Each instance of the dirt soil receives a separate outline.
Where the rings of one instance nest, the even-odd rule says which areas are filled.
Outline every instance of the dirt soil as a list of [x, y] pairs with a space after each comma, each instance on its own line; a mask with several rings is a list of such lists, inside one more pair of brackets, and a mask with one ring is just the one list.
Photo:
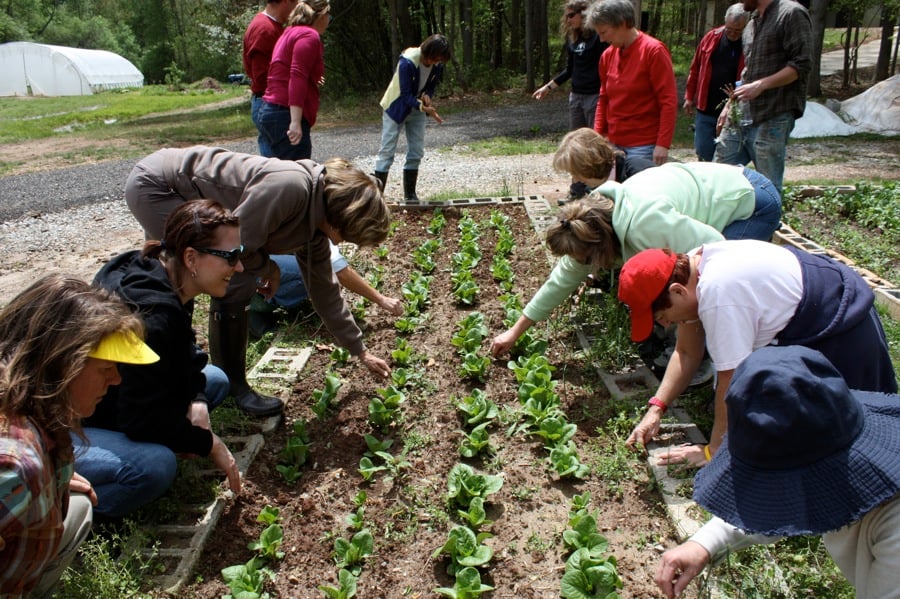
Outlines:
[[[488, 514], [494, 558], [482, 572], [484, 581], [496, 588], [493, 598], [557, 598], [566, 555], [561, 539], [573, 494], [590, 492], [601, 533], [606, 536], [624, 582], [623, 597], [658, 597], [652, 581], [658, 555], [656, 544], [672, 545], [672, 532], [642, 462], [637, 455], [624, 458], [614, 481], [592, 473], [584, 482], [561, 481], [547, 470], [547, 453], [538, 439], [505, 434], [518, 405], [516, 380], [505, 359], [492, 361], [485, 383], [468, 383], [458, 375], [460, 360], [450, 342], [459, 321], [474, 310], [481, 312], [490, 331], [503, 331], [501, 293], [489, 270], [496, 234], [484, 223], [479, 244], [484, 257], [473, 273], [481, 291], [479, 304], [470, 308], [458, 306], [450, 294], [450, 255], [457, 250], [459, 209], [449, 209], [431, 289], [427, 322], [406, 338], [417, 356], [415, 383], [404, 389], [407, 395], [402, 418], [387, 431], [375, 430], [368, 424], [367, 403], [384, 385], [356, 363], [337, 369], [343, 383], [333, 413], [318, 421], [310, 410], [312, 389], [321, 389], [331, 360], [326, 346], [314, 354], [290, 400], [284, 425], [268, 441], [246, 477], [246, 491], [227, 509], [199, 563], [200, 583], [189, 586], [184, 595], [206, 598], [219, 597], [227, 591], [219, 572], [223, 567], [246, 562], [253, 554], [245, 547], [263, 529], [255, 518], [266, 504], [278, 507], [283, 518], [285, 559], [273, 565], [276, 576], [266, 587], [273, 597], [319, 597], [318, 584], [336, 585], [337, 570], [332, 554], [334, 538], [352, 536], [343, 519], [355, 509], [351, 500], [361, 490], [366, 490], [365, 521], [375, 538], [375, 554], [366, 560], [359, 579], [359, 598], [434, 597], [433, 588], [454, 584], [445, 571], [447, 560], [431, 558], [459, 517], [447, 507], [447, 474], [458, 461], [504, 478], [503, 488], [490, 499]], [[564, 332], [552, 337], [547, 356], [556, 367], [557, 389], [569, 420], [579, 426], [576, 441], [582, 461], [595, 466], [614, 449], [614, 439], [596, 432], [615, 414], [601, 381], [571, 352], [576, 342]], [[411, 252], [432, 236], [424, 229], [434, 214], [429, 210], [398, 213], [399, 228], [386, 244], [391, 253], [382, 261], [368, 251], [354, 260], [362, 271], [382, 267], [384, 292], [398, 290], [415, 268]], [[496, 455], [468, 460], [457, 453], [462, 424], [451, 399], [469, 394], [477, 386], [506, 413], [504, 422], [489, 429]], [[527, 300], [548, 275], [548, 264], [522, 207], [505, 206], [517, 244], [512, 260], [516, 293]], [[379, 472], [374, 483], [365, 483], [358, 471], [360, 457], [367, 451], [364, 434], [395, 439], [391, 454], [404, 454], [411, 467], [394, 480]], [[308, 419], [312, 443], [310, 460], [296, 484], [287, 484], [275, 468], [294, 419]], [[398, 344], [392, 318], [370, 305], [365, 317], [366, 342], [373, 353], [387, 358]], [[480, 224], [490, 216], [487, 207], [468, 210]]]

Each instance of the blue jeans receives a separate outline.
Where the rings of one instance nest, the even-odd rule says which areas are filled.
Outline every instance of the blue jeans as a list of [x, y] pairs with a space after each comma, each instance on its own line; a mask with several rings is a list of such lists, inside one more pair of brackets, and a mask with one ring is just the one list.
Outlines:
[[648, 160], [653, 164], [653, 152], [655, 148], [655, 145], [645, 145], [643, 146], [624, 147], [618, 146], [625, 154], [626, 158], [642, 158]]
[[717, 116], [705, 114], [698, 110], [695, 112], [694, 133], [694, 145], [697, 156], [701, 161], [712, 162], [714, 157], [716, 146], [715, 140], [716, 136], [716, 126]]
[[723, 229], [722, 233], [726, 240], [754, 239], [768, 242], [780, 225], [782, 204], [780, 195], [772, 182], [763, 175], [755, 171], [745, 167], [742, 174], [753, 186], [756, 200], [753, 214], [747, 219], [732, 222]]
[[585, 127], [589, 128], [593, 128], [598, 98], [598, 93], [590, 94], [577, 94], [570, 91], [569, 98], [569, 127], [570, 131]]
[[752, 161], [757, 171], [768, 177], [780, 195], [782, 191], [786, 151], [789, 135], [794, 126], [794, 115], [790, 112], [785, 112], [758, 124], [742, 127], [727, 126], [723, 131], [716, 149], [715, 162], [736, 165], [745, 165]]
[[270, 255], [270, 259], [276, 263], [281, 273], [279, 288], [269, 303], [287, 309], [295, 308], [308, 298], [308, 293], [303, 280], [296, 257], [292, 255]]
[[[75, 471], [90, 481], [98, 497], [98, 503], [93, 510], [96, 514], [109, 518], [120, 518], [163, 495], [173, 483], [177, 472], [177, 460], [172, 450], [160, 444], [134, 441], [121, 432], [90, 427], [83, 429], [88, 441], [87, 445], [76, 435], [71, 435], [75, 449]], [[227, 395], [229, 387], [228, 379], [222, 370], [209, 364], [203, 371], [207, 378], [206, 393], [210, 410], [221, 404]]]
[[272, 151], [259, 128], [259, 122], [258, 118], [259, 112], [263, 104], [262, 95], [251, 94], [251, 120], [258, 131], [258, 144], [260, 155], [265, 156], [272, 156]]
[[311, 159], [311, 151], [312, 147], [310, 135], [311, 126], [304, 117], [301, 121], [302, 138], [299, 144], [292, 145], [287, 135], [288, 129], [291, 121], [290, 108], [263, 102], [257, 117], [257, 125], [259, 136], [263, 141], [260, 145], [260, 150], [263, 156], [279, 158], [285, 160]]
[[401, 128], [405, 128], [407, 143], [406, 161], [403, 170], [418, 170], [420, 162], [424, 154], [424, 145], [426, 118], [425, 113], [413, 109], [402, 123], [397, 123], [384, 111], [383, 120], [381, 146], [376, 158], [375, 171], [380, 172], [388, 172], [393, 163]]

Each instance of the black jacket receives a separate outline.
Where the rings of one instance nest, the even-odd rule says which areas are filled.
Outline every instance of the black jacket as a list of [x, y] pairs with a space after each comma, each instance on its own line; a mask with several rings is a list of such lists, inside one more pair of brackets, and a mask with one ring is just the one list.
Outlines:
[[187, 416], [189, 405], [196, 400], [205, 400], [206, 377], [201, 370], [207, 365], [207, 357], [196, 345], [196, 337], [192, 325], [193, 301], [182, 304], [160, 261], [155, 259], [141, 259], [139, 251], [130, 251], [115, 257], [99, 271], [94, 280], [95, 285], [111, 290], [124, 299], [132, 309], [143, 317], [146, 329], [146, 342], [160, 357], [159, 362], [148, 365], [118, 365], [123, 383], [110, 388], [92, 416], [83, 421], [84, 426], [124, 432], [131, 440], [163, 444], [178, 453], [188, 453], [206, 456], [212, 449], [212, 435], [208, 430], [192, 425]]

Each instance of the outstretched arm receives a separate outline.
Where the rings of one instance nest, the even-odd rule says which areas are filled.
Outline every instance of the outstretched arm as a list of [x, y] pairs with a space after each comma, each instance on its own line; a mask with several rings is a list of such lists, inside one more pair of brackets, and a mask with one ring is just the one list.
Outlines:
[[381, 308], [393, 315], [398, 316], [402, 315], [404, 308], [402, 301], [398, 299], [385, 296], [372, 287], [362, 276], [351, 267], [347, 266], [336, 273], [339, 283], [346, 289], [367, 299]]

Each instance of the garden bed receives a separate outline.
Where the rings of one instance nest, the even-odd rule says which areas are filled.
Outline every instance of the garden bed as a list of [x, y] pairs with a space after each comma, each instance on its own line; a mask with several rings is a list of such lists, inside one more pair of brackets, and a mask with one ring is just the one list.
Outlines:
[[[441, 240], [421, 322], [408, 334], [398, 332], [394, 318], [369, 305], [359, 317], [364, 326], [368, 349], [388, 359], [402, 341], [408, 342], [414, 356], [399, 415], [386, 429], [370, 425], [370, 400], [391, 382], [379, 381], [355, 361], [339, 367], [332, 358], [327, 334], [314, 318], [303, 320], [285, 333], [316, 347], [289, 401], [284, 422], [268, 439], [246, 476], [244, 492], [226, 509], [199, 563], [196, 582], [184, 591], [191, 597], [218, 597], [229, 592], [220, 573], [223, 568], [247, 562], [254, 554], [246, 545], [258, 539], [265, 526], [256, 519], [265, 506], [278, 507], [284, 557], [266, 564], [274, 576], [264, 586], [272, 597], [322, 597], [318, 585], [338, 586], [338, 569], [334, 556], [335, 538], [350, 539], [355, 532], [345, 520], [362, 505], [362, 525], [372, 533], [375, 551], [362, 564], [357, 583], [357, 597], [436, 597], [435, 588], [454, 586], [447, 556], [432, 557], [462, 519], [448, 501], [448, 473], [461, 462], [478, 472], [502, 477], [502, 487], [486, 499], [486, 517], [494, 523], [480, 528], [494, 535], [483, 543], [493, 550], [493, 559], [479, 568], [482, 583], [495, 587], [495, 598], [557, 597], [570, 550], [563, 544], [574, 496], [589, 493], [599, 532], [610, 541], [605, 555], [615, 557], [623, 584], [621, 597], [658, 597], [653, 579], [660, 548], [673, 544], [672, 532], [641, 456], [624, 450], [623, 439], [631, 429], [635, 406], [611, 401], [599, 378], [575, 354], [571, 330], [553, 323], [534, 329], [550, 343], [546, 351], [563, 415], [578, 428], [574, 438], [578, 461], [590, 467], [584, 479], [560, 478], [551, 468], [542, 438], [525, 433], [517, 375], [507, 367], [507, 359], [489, 360], [483, 382], [462, 377], [459, 349], [451, 342], [462, 320], [474, 312], [482, 313], [488, 333], [476, 354], [485, 357], [492, 336], [505, 329], [503, 291], [490, 272], [499, 230], [490, 223], [492, 214], [506, 215], [515, 246], [508, 260], [513, 274], [512, 293], [525, 303], [548, 275], [549, 265], [522, 206], [443, 208], [446, 225], [440, 233], [428, 232], [435, 210], [396, 211], [396, 228], [380, 252], [359, 252], [352, 263], [386, 292], [395, 296], [419, 269], [413, 258], [417, 249], [432, 238]], [[471, 395], [479, 388], [499, 407], [498, 419], [487, 430], [495, 451], [464, 459], [458, 450], [465, 426], [454, 400]], [[458, 223], [467, 217], [479, 226], [477, 244], [483, 257], [471, 271], [479, 291], [474, 305], [461, 305], [452, 293], [452, 255], [460, 251]], [[296, 420], [307, 420], [309, 456], [296, 481], [290, 484], [278, 469]], [[375, 471], [372, 482], [365, 482], [358, 468], [368, 448], [364, 435], [394, 440], [387, 452], [395, 461], [394, 470]], [[324, 391], [329, 368], [340, 378], [341, 386], [320, 418], [313, 411], [315, 390]], [[366, 500], [354, 503], [360, 491], [366, 491]]]

